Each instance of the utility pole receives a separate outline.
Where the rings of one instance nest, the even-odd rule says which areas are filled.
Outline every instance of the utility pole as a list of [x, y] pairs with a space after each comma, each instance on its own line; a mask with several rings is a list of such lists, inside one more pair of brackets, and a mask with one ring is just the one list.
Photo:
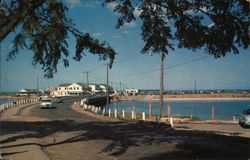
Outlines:
[[39, 77], [37, 77], [37, 95], [39, 92]]
[[0, 44], [0, 93], [2, 90], [2, 86], [1, 88], [2, 84], [2, 69], [1, 64], [2, 66], [1, 53], [2, 55], [1, 50], [1, 41]]
[[[2, 75], [1, 74], [1, 66], [2, 62], [1, 59], [1, 40], [0, 42], [0, 93], [2, 91], [1, 84]], [[2, 153], [0, 149], [0, 159], [2, 160]], [[3, 147], [1, 145], [0, 143], [0, 147]], [[1, 0], [0, 0], [0, 4], [1, 2]], [[1, 136], [0, 139], [1, 141]]]
[[116, 93], [118, 90], [117, 81], [116, 83], [115, 81], [116, 87]]
[[84, 71], [83, 74], [86, 73], [87, 79], [87, 86], [89, 86], [89, 83], [88, 74], [92, 72], [90, 71]]
[[119, 82], [120, 88], [120, 94], [121, 92], [121, 84], [123, 83]]
[[106, 109], [108, 109], [109, 99], [109, 86], [108, 88], [109, 82], [109, 76], [108, 71], [109, 73], [109, 68], [110, 64], [108, 63], [104, 65], [108, 66], [107, 67], [107, 73], [106, 86], [107, 102], [106, 105]]
[[194, 82], [195, 93], [197, 93], [196, 86], [196, 79]]
[[159, 114], [159, 121], [160, 121], [162, 117], [163, 103], [163, 91], [164, 87], [163, 80], [163, 65], [165, 56], [164, 53], [161, 53], [161, 57], [159, 58], [161, 58], [160, 67], [160, 99]]

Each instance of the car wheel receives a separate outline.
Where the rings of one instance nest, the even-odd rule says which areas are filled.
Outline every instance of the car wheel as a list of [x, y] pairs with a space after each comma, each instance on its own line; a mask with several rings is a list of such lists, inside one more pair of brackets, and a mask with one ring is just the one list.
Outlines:
[[244, 128], [246, 128], [246, 125], [243, 121], [242, 126]]

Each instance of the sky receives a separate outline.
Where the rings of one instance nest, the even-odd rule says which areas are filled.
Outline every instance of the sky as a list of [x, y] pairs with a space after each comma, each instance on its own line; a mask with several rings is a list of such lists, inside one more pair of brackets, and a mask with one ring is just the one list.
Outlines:
[[[125, 25], [119, 29], [115, 28], [119, 15], [113, 12], [114, 5], [102, 6], [100, 0], [69, 0], [65, 1], [69, 10], [68, 15], [73, 21], [78, 29], [83, 32], [88, 32], [95, 38], [109, 43], [118, 54], [111, 70], [109, 70], [109, 80], [114, 88], [120, 88], [119, 83], [126, 88], [151, 89], [159, 89], [160, 83], [160, 55], [141, 54], [144, 43], [140, 35], [141, 31], [140, 29], [141, 21], [137, 20]], [[224, 57], [216, 59], [202, 50], [195, 51], [184, 49], [179, 49], [176, 47], [175, 51], [171, 51], [166, 57], [164, 61], [164, 90], [193, 90], [195, 80], [198, 90], [209, 89], [250, 89], [250, 49], [245, 49], [239, 48], [240, 54], [236, 55], [229, 53]], [[32, 52], [26, 50], [22, 50], [15, 60], [6, 61], [6, 56], [11, 47], [11, 40], [14, 34], [10, 34], [1, 44], [1, 68], [2, 72], [1, 83], [1, 91], [8, 92], [17, 91], [21, 89], [37, 89], [37, 79], [39, 79], [39, 88], [44, 89], [51, 87], [55, 87], [62, 83], [71, 83], [82, 82], [86, 83], [86, 76], [85, 71], [92, 71], [89, 74], [89, 83], [106, 83], [106, 61], [100, 61], [98, 56], [87, 53], [80, 62], [73, 61], [73, 57], [75, 50], [75, 43], [72, 37], [68, 38], [70, 55], [69, 59], [70, 67], [64, 68], [62, 61], [58, 66], [58, 70], [53, 79], [45, 79], [40, 65], [32, 66]], [[136, 11], [135, 15], [139, 15], [139, 11]]]

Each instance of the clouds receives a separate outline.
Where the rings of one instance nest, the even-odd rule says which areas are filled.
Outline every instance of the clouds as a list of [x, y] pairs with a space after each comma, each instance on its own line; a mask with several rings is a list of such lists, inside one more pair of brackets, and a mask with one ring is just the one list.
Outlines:
[[104, 35], [104, 33], [100, 32], [96, 32], [98, 33], [93, 33], [93, 35], [94, 37], [98, 37]]
[[135, 7], [134, 15], [137, 19], [139, 17], [142, 12], [142, 11], [139, 7]]
[[77, 7], [92, 8], [96, 8], [97, 6], [101, 6], [101, 2], [97, 0], [66, 0], [67, 3], [69, 3], [71, 8]]
[[131, 23], [124, 23], [124, 26], [129, 28], [133, 28], [136, 27], [136, 23], [133, 21], [129, 22]]
[[[108, 3], [106, 6], [109, 10], [113, 12], [115, 8], [118, 4], [119, 3], [113, 2], [112, 3]], [[134, 9], [134, 13], [133, 11], [135, 17], [138, 18], [142, 12], [142, 10], [138, 7], [134, 7], [135, 11]]]
[[113, 12], [114, 8], [118, 5], [116, 2], [111, 2], [113, 3], [108, 3], [106, 6], [109, 10]]
[[[115, 2], [111, 2], [113, 3], [108, 3], [106, 6], [108, 9], [116, 15], [119, 16], [119, 14], [115, 12], [114, 11], [115, 7], [119, 4]], [[133, 28], [136, 27], [136, 22], [134, 21], [129, 22], [131, 23], [124, 23], [123, 27], [124, 26], [129, 28]], [[137, 19], [140, 15], [142, 11], [141, 10], [139, 7], [135, 7], [134, 10], [135, 8], [134, 15]]]
[[125, 34], [130, 34], [130, 32], [126, 30], [122, 32]]

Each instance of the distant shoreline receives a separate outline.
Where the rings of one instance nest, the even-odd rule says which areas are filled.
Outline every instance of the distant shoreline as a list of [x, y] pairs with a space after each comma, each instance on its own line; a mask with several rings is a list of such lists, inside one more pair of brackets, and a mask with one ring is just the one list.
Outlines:
[[[218, 102], [221, 101], [229, 102], [236, 101], [250, 101], [250, 98], [167, 98], [163, 100], [165, 101], [163, 102], [167, 102], [169, 101], [173, 102], [177, 101], [186, 102], [191, 102], [196, 101], [194, 102], [200, 101], [198, 102], [203, 102], [218, 101]], [[150, 101], [155, 102], [155, 101], [159, 101], [161, 99], [150, 99], [152, 100], [146, 100], [150, 102]], [[140, 100], [133, 100], [136, 101], [142, 101]], [[125, 101], [127, 100], [122, 100]]]
[[22, 99], [33, 98], [37, 96], [21, 96], [17, 97], [19, 96], [5, 95], [0, 95], [0, 99], [14, 100], [20, 100]]
[[[237, 101], [250, 101], [250, 94], [237, 94], [230, 93], [226, 94], [194, 94], [176, 95], [164, 95], [164, 98], [163, 98], [165, 102], [172, 101], [170, 102], [178, 101], [183, 102], [188, 101], [186, 102], [196, 101], [201, 102], [220, 101], [230, 101], [228, 102]], [[113, 102], [124, 101], [141, 101], [152, 102], [159, 101], [160, 99], [159, 95], [136, 95], [132, 96], [118, 96], [113, 98]]]

